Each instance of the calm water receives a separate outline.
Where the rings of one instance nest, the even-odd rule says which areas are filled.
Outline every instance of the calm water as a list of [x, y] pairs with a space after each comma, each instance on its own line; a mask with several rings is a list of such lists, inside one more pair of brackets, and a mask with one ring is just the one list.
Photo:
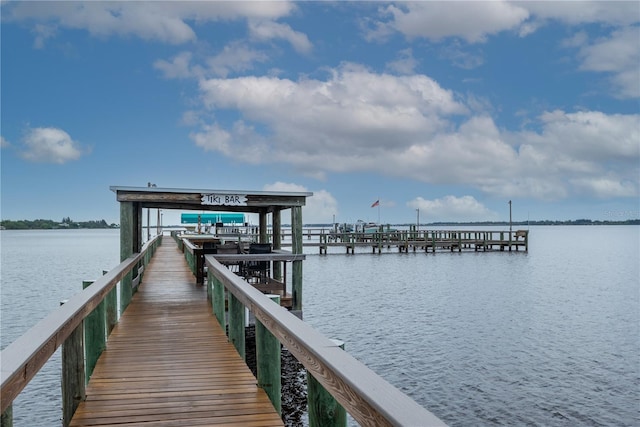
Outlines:
[[[575, 227], [532, 227], [529, 253], [396, 253], [371, 254], [367, 250], [350, 256], [341, 251], [321, 257], [310, 247], [304, 266], [304, 319], [331, 338], [343, 339], [349, 352], [452, 426], [487, 425], [592, 426], [640, 426], [640, 226]], [[3, 348], [81, 287], [82, 280], [94, 278], [118, 263], [118, 230], [91, 231], [1, 231], [1, 319]], [[58, 353], [13, 405], [16, 426], [57, 425], [60, 417], [59, 377], [60, 363]]]

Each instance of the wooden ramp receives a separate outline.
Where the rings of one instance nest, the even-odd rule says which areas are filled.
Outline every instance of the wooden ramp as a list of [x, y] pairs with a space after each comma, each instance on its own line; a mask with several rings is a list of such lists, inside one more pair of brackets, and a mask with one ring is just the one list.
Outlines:
[[79, 405], [70, 426], [124, 425], [129, 426], [202, 426], [206, 425], [251, 426], [283, 426], [282, 421], [264, 391], [257, 387], [255, 377], [230, 343], [214, 317], [203, 286], [195, 286], [195, 280], [174, 241], [166, 236], [144, 274], [143, 281], [132, 301], [108, 339], [107, 348], [100, 358], [87, 387], [87, 400]]

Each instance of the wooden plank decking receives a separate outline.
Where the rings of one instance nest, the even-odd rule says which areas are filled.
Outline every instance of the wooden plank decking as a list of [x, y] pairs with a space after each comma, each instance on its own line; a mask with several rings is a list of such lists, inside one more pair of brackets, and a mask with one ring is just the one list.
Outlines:
[[107, 348], [99, 360], [87, 388], [87, 399], [79, 407], [72, 421], [71, 426], [125, 425], [130, 426], [200, 426], [204, 425], [267, 426], [282, 426], [283, 424], [264, 391], [257, 387], [255, 377], [230, 343], [214, 317], [203, 286], [195, 286], [195, 280], [173, 239], [165, 238], [145, 272], [141, 286], [108, 339]]

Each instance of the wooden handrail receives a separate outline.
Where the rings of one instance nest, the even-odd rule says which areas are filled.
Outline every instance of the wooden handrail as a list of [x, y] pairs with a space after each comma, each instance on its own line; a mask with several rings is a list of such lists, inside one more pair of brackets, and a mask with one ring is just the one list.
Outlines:
[[155, 238], [145, 244], [140, 252], [132, 255], [117, 266], [96, 280], [91, 286], [76, 294], [0, 352], [1, 367], [0, 365], [0, 413], [4, 413], [7, 408], [24, 388], [75, 329], [98, 305], [123, 277], [133, 269], [144, 256], [146, 252], [160, 236]]
[[375, 425], [416, 426], [420, 425], [445, 426], [444, 422], [439, 419], [342, 349], [338, 345], [270, 299], [222, 265], [212, 254], [205, 257], [209, 273], [214, 275], [243, 305], [253, 312], [255, 316], [296, 358], [331, 395], [362, 425]]

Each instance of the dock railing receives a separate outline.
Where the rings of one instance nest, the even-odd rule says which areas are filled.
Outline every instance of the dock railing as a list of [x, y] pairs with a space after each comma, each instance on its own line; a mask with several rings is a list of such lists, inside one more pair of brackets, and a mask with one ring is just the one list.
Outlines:
[[117, 299], [115, 293], [118, 282], [125, 281], [135, 288], [139, 283], [145, 268], [162, 239], [161, 234], [145, 244], [139, 253], [134, 254], [93, 282], [83, 290], [76, 294], [0, 352], [1, 367], [0, 386], [0, 401], [2, 417], [1, 426], [12, 426], [12, 404], [15, 399], [51, 357], [58, 347], [62, 346], [62, 425], [67, 426], [78, 405], [85, 397], [85, 386], [89, 376], [84, 373], [92, 371], [91, 360], [96, 360], [105, 346], [106, 339], [112, 328], [111, 321], [117, 314]]
[[[441, 420], [343, 350], [338, 343], [329, 339], [236, 275], [211, 255], [206, 255], [205, 260], [208, 272], [207, 284], [211, 289], [213, 311], [224, 331], [228, 321], [229, 339], [241, 355], [245, 355], [245, 306], [254, 314], [256, 321], [256, 337], [258, 384], [263, 386], [276, 407], [280, 408], [280, 344], [286, 347], [289, 351], [306, 369], [309, 374], [359, 423], [366, 426], [439, 426], [446, 425]], [[312, 418], [312, 406], [315, 413], [319, 412], [313, 396], [309, 395], [309, 425], [335, 425]], [[261, 343], [259, 326], [267, 331], [270, 336], [263, 341], [275, 338], [276, 348], [269, 351], [259, 350], [269, 344]], [[269, 368], [263, 357], [271, 359], [276, 366]], [[336, 409], [326, 410], [331, 418]], [[225, 304], [228, 305], [228, 315], [225, 314]]]

